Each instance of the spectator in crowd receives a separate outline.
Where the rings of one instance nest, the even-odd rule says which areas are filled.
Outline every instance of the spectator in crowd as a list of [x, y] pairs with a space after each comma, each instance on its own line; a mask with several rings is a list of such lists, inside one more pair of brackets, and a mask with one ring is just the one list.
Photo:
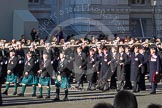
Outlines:
[[64, 39], [63, 32], [61, 27], [59, 27], [57, 33], [55, 35], [57, 39], [58, 43], [59, 42], [63, 39]]
[[32, 42], [30, 41], [32, 40], [27, 40], [26, 45], [29, 46], [30, 46]]
[[120, 93], [119, 91], [115, 97], [114, 102], [113, 104], [114, 108], [138, 108], [138, 106], [137, 102], [136, 97], [135, 95], [128, 91], [120, 91]]
[[114, 108], [111, 104], [107, 103], [98, 103], [92, 108]]
[[56, 36], [54, 36], [56, 35], [52, 36], [52, 44], [58, 44]]
[[42, 46], [46, 45], [45, 44], [45, 41], [42, 39], [40, 39], [39, 45]]
[[25, 39], [25, 35], [21, 35], [21, 37], [19, 41], [24, 41]]
[[33, 28], [30, 35], [31, 35], [32, 41], [38, 41], [38, 31], [34, 28]]

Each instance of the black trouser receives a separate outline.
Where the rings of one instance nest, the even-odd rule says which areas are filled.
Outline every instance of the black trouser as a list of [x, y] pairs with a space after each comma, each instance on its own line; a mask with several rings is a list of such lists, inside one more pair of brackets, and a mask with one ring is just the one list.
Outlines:
[[140, 85], [140, 90], [146, 90], [145, 81], [145, 74], [141, 74], [140, 80], [140, 84], [139, 87]]
[[130, 80], [130, 66], [128, 65], [125, 69], [126, 76], [125, 77], [126, 82], [125, 83], [125, 87], [124, 88], [128, 89], [126, 88], [132, 89], [132, 84]]
[[111, 76], [110, 87], [112, 89], [116, 89], [117, 86], [116, 81], [116, 72]]
[[151, 92], [156, 92], [156, 84], [153, 82], [151, 82]]
[[84, 76], [86, 75], [82, 74], [77, 82], [79, 88], [81, 84], [82, 89], [83, 88]]
[[134, 84], [133, 91], [135, 92], [139, 92], [140, 91], [139, 86], [139, 82], [135, 81], [132, 83]]

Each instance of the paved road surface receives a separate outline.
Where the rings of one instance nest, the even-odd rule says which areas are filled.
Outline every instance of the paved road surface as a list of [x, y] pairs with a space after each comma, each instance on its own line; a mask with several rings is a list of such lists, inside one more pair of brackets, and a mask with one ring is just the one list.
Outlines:
[[[4, 107], [9, 108], [92, 108], [96, 103], [101, 102], [107, 102], [112, 104], [113, 102], [114, 97], [116, 93], [116, 91], [115, 90], [111, 90], [106, 92], [102, 92], [97, 90], [95, 91], [84, 91], [70, 90], [69, 95], [69, 97], [70, 101], [64, 102], [53, 102], [52, 99], [53, 99], [55, 95], [54, 90], [55, 92], [54, 85], [52, 88], [51, 99], [46, 100], [44, 99], [38, 99], [34, 97], [31, 97], [31, 93], [32, 89], [31, 87], [28, 87], [26, 91], [25, 97], [22, 97], [12, 96], [13, 89], [12, 87], [9, 91], [9, 95], [7, 96], [3, 96], [4, 103]], [[161, 104], [162, 104], [162, 82], [159, 87], [156, 95], [150, 95], [149, 92], [150, 92], [149, 87], [149, 83], [147, 83], [147, 91], [143, 91], [135, 94], [137, 97], [139, 108], [146, 108], [148, 104], [152, 103]], [[64, 94], [62, 90], [61, 95], [61, 100], [64, 96]], [[44, 87], [44, 96], [46, 96], [46, 90]], [[20, 86], [18, 89], [19, 93], [20, 91]], [[1, 91], [4, 91], [4, 87], [3, 90]]]

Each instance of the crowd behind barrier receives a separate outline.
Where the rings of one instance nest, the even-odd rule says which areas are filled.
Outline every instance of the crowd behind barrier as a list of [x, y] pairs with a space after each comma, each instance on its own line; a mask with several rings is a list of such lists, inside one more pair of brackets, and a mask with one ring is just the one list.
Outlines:
[[[62, 31], [60, 31], [55, 35], [51, 37], [44, 39], [39, 39], [38, 34], [34, 29], [34, 33], [31, 33], [32, 40], [26, 40], [23, 35], [19, 41], [14, 39], [8, 42], [4, 39], [0, 39], [0, 70], [1, 84], [5, 82], [6, 86], [5, 90], [3, 93], [4, 95], [8, 95], [8, 91], [10, 87], [10, 84], [14, 84], [14, 91], [12, 95], [25, 96], [25, 92], [27, 85], [31, 85], [33, 88], [32, 95], [33, 97], [37, 96], [37, 98], [43, 98], [43, 86], [47, 86], [47, 94], [46, 98], [50, 98], [51, 86], [51, 81], [54, 81], [56, 88], [56, 97], [53, 101], [60, 101], [60, 88], [63, 88], [65, 93], [64, 101], [68, 101], [68, 89], [71, 88], [71, 82], [75, 82], [77, 86], [74, 87], [79, 90], [84, 88], [84, 83], [87, 82], [88, 84], [87, 90], [96, 90], [107, 91], [111, 89], [116, 89], [117, 93], [122, 90], [129, 89], [136, 93], [141, 91], [146, 90], [145, 79], [145, 75], [149, 75], [149, 80], [151, 83], [151, 89], [150, 94], [156, 94], [156, 89], [159, 82], [161, 78], [162, 67], [161, 63], [162, 59], [162, 46], [160, 38], [154, 37], [150, 39], [143, 39], [135, 38], [127, 36], [125, 38], [121, 38], [117, 35], [112, 39], [105, 38], [105, 36], [99, 37], [92, 36], [84, 38], [76, 39], [73, 37], [68, 38], [66, 41], [62, 35]], [[18, 84], [22, 85], [21, 89], [21, 93], [17, 93]], [[39, 95], [36, 94], [37, 87], [39, 90]]]

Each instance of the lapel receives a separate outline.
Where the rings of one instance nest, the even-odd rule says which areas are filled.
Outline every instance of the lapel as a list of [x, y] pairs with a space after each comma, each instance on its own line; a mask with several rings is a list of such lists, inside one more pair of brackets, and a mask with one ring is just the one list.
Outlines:
[[32, 58], [28, 59], [30, 60], [27, 59], [27, 63], [26, 61], [25, 65], [30, 65], [30, 62]]
[[9, 59], [9, 63], [11, 63], [11, 61], [12, 61], [14, 57], [13, 57]]

